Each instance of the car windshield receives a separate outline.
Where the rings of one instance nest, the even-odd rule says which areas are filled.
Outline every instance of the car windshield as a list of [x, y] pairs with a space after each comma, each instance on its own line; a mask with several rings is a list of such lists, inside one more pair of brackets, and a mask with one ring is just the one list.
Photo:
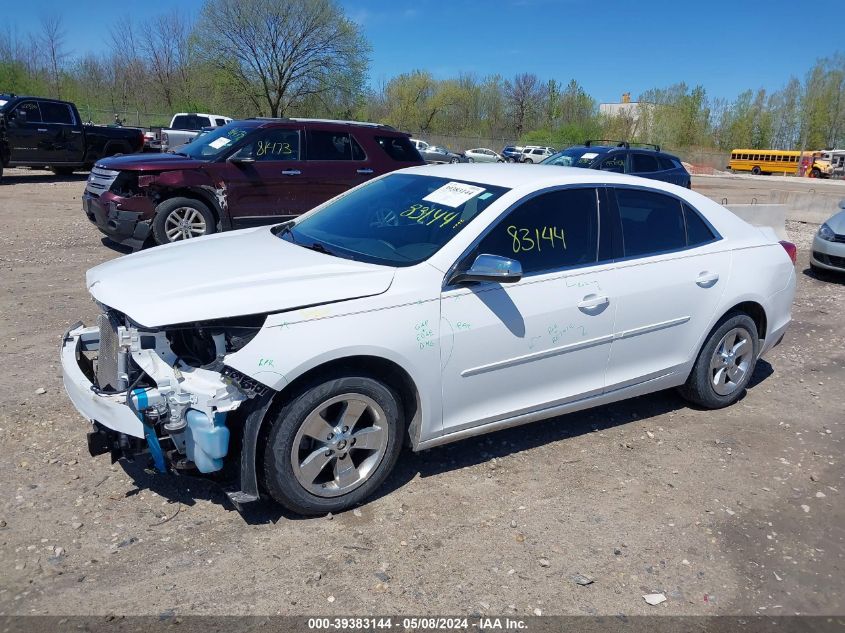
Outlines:
[[176, 153], [200, 160], [210, 160], [228, 151], [237, 143], [249, 134], [254, 128], [235, 123], [231, 123], [207, 133], [199, 135], [189, 143], [179, 147]]
[[541, 164], [563, 166], [580, 167], [589, 168], [600, 154], [592, 148], [579, 147], [581, 148], [570, 148], [552, 155], [545, 159]]
[[506, 188], [436, 177], [408, 174], [390, 174], [330, 202], [319, 211], [293, 224], [282, 225], [274, 230], [279, 237], [304, 247], [344, 258], [392, 266], [410, 266], [428, 259], [490, 205], [507, 192]]

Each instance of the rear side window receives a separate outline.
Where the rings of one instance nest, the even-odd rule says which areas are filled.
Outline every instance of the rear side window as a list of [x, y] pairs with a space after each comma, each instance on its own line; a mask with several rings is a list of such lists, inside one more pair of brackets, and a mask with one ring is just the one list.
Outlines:
[[15, 109], [16, 113], [20, 112], [24, 114], [27, 122], [42, 122], [42, 119], [38, 103], [33, 101], [29, 101], [19, 104]]
[[421, 158], [418, 152], [410, 140], [405, 137], [392, 137], [376, 136], [375, 140], [388, 156], [394, 160], [400, 162], [420, 162]]
[[683, 210], [685, 219], [687, 238], [687, 242], [689, 246], [698, 246], [709, 242], [715, 239], [715, 235], [699, 214], [699, 213], [687, 205], [683, 203]]
[[597, 261], [598, 223], [597, 193], [594, 188], [560, 190], [539, 195], [525, 202], [513, 210], [490, 231], [477, 248], [477, 254], [491, 254], [512, 258], [520, 262], [524, 273], [529, 274], [594, 263]]
[[319, 130], [308, 131], [307, 160], [339, 161], [360, 160], [365, 160], [364, 151], [349, 133]]
[[658, 163], [656, 157], [648, 154], [632, 153], [632, 173], [642, 173], [658, 171]]
[[658, 157], [658, 161], [660, 170], [670, 170], [675, 169], [678, 167], [671, 159], [664, 157]]
[[616, 189], [616, 196], [622, 225], [624, 257], [643, 256], [685, 248], [687, 244], [683, 211], [679, 199], [654, 192], [630, 189]]
[[48, 102], [45, 101], [40, 103], [41, 114], [43, 122], [48, 123], [65, 124], [70, 125], [74, 124], [74, 120], [71, 109], [67, 104]]
[[225, 119], [219, 118], [215, 119], [216, 126], [222, 126], [226, 125], [226, 123]]

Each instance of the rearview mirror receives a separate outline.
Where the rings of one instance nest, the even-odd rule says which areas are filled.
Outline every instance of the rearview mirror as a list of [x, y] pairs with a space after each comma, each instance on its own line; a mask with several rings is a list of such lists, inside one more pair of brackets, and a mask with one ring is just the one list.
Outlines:
[[450, 284], [454, 284], [470, 282], [482, 282], [513, 283], [519, 281], [523, 275], [521, 264], [515, 260], [500, 256], [488, 254], [479, 254], [468, 270], [453, 273], [448, 282]]

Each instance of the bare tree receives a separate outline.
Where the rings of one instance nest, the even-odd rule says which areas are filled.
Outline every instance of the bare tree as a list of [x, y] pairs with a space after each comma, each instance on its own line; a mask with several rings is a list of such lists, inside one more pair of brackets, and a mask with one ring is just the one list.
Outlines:
[[184, 17], [174, 10], [169, 13], [156, 16], [151, 20], [145, 37], [140, 39], [139, 48], [154, 78], [161, 96], [171, 111], [175, 109], [177, 101], [185, 99], [189, 77], [188, 41], [190, 26]]
[[542, 96], [542, 89], [540, 81], [536, 75], [531, 73], [523, 73], [515, 76], [514, 80], [505, 82], [505, 94], [513, 119], [513, 126], [517, 136], [521, 136], [526, 126], [536, 110]]
[[259, 111], [268, 111], [271, 116], [283, 116], [290, 107], [307, 97], [346, 87], [353, 78], [358, 85], [363, 85], [369, 48], [355, 23], [346, 18], [333, 0], [206, 0], [199, 22], [194, 32], [197, 50], [202, 58], [212, 63], [235, 79]]
[[65, 34], [60, 13], [43, 14], [40, 19], [41, 33], [39, 42], [43, 48], [53, 86], [53, 93], [57, 98], [61, 98], [61, 71], [68, 54], [64, 49]]

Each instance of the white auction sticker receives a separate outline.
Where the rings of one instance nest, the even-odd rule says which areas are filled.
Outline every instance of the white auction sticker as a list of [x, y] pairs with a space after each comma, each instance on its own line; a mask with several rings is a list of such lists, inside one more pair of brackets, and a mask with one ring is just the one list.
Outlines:
[[581, 157], [582, 160], [587, 159], [593, 159], [597, 157], [599, 153], [591, 152], [586, 152], [588, 153], [584, 153]]
[[7, 104], [9, 102], [5, 100], [0, 100], [0, 107], [1, 107]]
[[449, 182], [423, 198], [424, 201], [440, 204], [454, 208], [458, 207], [465, 203], [469, 200], [485, 191], [485, 188], [458, 182]]
[[221, 137], [209, 143], [209, 146], [215, 149], [219, 149], [219, 148], [223, 147], [231, 142], [231, 140], [225, 137]]

